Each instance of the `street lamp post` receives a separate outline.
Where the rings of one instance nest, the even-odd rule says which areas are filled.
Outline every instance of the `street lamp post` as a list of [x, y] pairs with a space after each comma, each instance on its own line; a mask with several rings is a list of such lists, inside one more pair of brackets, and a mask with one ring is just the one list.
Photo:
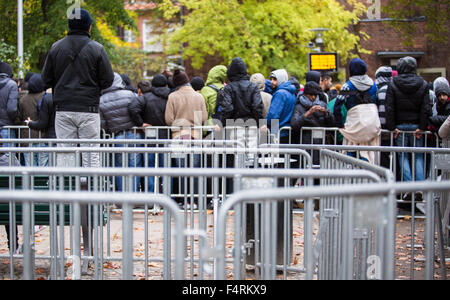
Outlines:
[[23, 44], [23, 0], [18, 0], [17, 2], [18, 6], [17, 25], [17, 47], [19, 62], [19, 78], [23, 79], [23, 70], [22, 72], [24, 62], [23, 59], [23, 51], [24, 53]]
[[310, 29], [310, 31], [316, 32], [315, 45], [319, 46], [315, 49], [318, 52], [322, 52], [323, 40], [322, 36], [323, 32], [329, 31], [329, 29], [327, 28], [313, 28], [315, 29]]

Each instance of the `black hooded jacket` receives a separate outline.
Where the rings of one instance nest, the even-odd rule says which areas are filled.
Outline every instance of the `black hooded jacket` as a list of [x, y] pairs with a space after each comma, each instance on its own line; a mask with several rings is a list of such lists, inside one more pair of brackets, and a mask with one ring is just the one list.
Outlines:
[[230, 82], [224, 89], [224, 96], [222, 100], [219, 104], [222, 108], [222, 124], [226, 126], [226, 120], [236, 120], [241, 119], [245, 121], [252, 119], [258, 123], [260, 119], [264, 119], [263, 114], [263, 105], [261, 95], [258, 86], [250, 81], [247, 72], [247, 66], [241, 58], [234, 58], [231, 63], [227, 71], [227, 75]]
[[104, 47], [100, 44], [91, 40], [88, 32], [71, 30], [66, 37], [56, 42], [49, 51], [42, 73], [42, 77], [46, 86], [53, 88], [53, 100], [58, 111], [85, 112], [97, 112], [102, 90], [109, 88], [112, 84], [114, 79], [114, 74]]
[[421, 130], [427, 130], [429, 117], [431, 114], [431, 108], [429, 100], [429, 92], [426, 81], [421, 77], [416, 74], [417, 65], [415, 61], [406, 59], [399, 61], [398, 69], [399, 75], [393, 79], [388, 88], [386, 96], [386, 128], [391, 131], [395, 130], [398, 125], [403, 124], [417, 124]]
[[[142, 95], [143, 96], [138, 97], [138, 101], [131, 103], [129, 108], [130, 114], [135, 123], [139, 126], [142, 126], [144, 122], [153, 126], [167, 126], [165, 119], [165, 113], [168, 97], [170, 93], [170, 89], [167, 87], [152, 87], [149, 92]], [[167, 130], [159, 130], [159, 139], [167, 139], [168, 135]]]

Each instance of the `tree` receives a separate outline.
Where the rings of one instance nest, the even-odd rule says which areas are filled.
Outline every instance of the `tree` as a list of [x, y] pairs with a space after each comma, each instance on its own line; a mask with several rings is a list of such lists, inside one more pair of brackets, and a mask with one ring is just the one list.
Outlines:
[[[450, 12], [450, 1], [448, 0], [443, 1], [427, 0], [391, 0], [382, 10], [392, 18], [391, 25], [405, 36], [404, 43], [408, 46], [413, 46], [414, 42], [414, 38], [417, 29], [416, 26], [418, 25], [410, 21], [420, 20], [420, 17], [425, 17], [426, 23], [426, 28], [427, 32], [426, 37], [432, 41], [445, 44], [448, 42], [449, 30], [449, 21], [448, 16]], [[408, 19], [408, 23], [404, 21]]]
[[[62, 38], [67, 34], [67, 12], [77, 0], [68, 1], [54, 0], [26, 0], [24, 3], [24, 50], [31, 55], [29, 62], [31, 68], [36, 71], [42, 68], [47, 53], [53, 43]], [[92, 32], [92, 39], [96, 40], [104, 45], [112, 62], [116, 62], [121, 59], [116, 52], [117, 46], [112, 43], [102, 35], [98, 28], [97, 24], [102, 23], [110, 29], [114, 31], [119, 26], [130, 28], [136, 28], [135, 23], [124, 8], [123, 0], [87, 0], [81, 2], [83, 8], [88, 9], [94, 20]], [[14, 46], [17, 44], [17, 1], [7, 0], [0, 0], [0, 37], [7, 45]]]
[[335, 0], [265, 0], [180, 0], [175, 4], [169, 0], [162, 0], [159, 6], [166, 18], [173, 18], [182, 5], [189, 12], [183, 16], [184, 25], [179, 27], [174, 32], [167, 36], [167, 51], [171, 54], [179, 53], [182, 47], [185, 58], [190, 58], [194, 68], [200, 69], [208, 56], [220, 56], [224, 64], [228, 64], [236, 56], [242, 57], [249, 67], [249, 72], [260, 72], [267, 75], [272, 69], [285, 68], [292, 74], [304, 74], [307, 70], [307, 53], [311, 51], [306, 45], [315, 38], [315, 33], [309, 29], [323, 27], [330, 28], [323, 36], [324, 42], [323, 51], [338, 52], [343, 63], [352, 56], [352, 50], [362, 53], [368, 53], [359, 46], [360, 36], [349, 32], [349, 26], [357, 22], [366, 9], [362, 3], [354, 0], [346, 1], [351, 10], [345, 8]]
[[19, 74], [21, 70], [22, 71], [24, 75], [26, 72], [30, 70], [29, 60], [30, 58], [30, 54], [25, 52], [24, 55], [24, 62], [22, 67], [20, 67], [20, 62], [18, 57], [17, 56], [17, 50], [15, 46], [9, 45], [2, 39], [0, 41], [0, 61], [8, 63], [12, 68], [14, 73], [13, 75], [17, 78], [19, 78]]

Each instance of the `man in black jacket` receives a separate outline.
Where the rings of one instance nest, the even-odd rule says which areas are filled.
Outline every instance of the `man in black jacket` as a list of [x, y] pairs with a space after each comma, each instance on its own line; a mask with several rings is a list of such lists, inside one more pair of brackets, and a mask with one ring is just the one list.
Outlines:
[[[230, 82], [224, 89], [224, 95], [220, 105], [222, 108], [222, 122], [223, 126], [238, 126], [243, 128], [236, 132], [233, 129], [231, 132], [232, 138], [242, 142], [247, 147], [256, 147], [256, 130], [259, 121], [263, 119], [263, 105], [262, 100], [258, 86], [250, 81], [250, 77], [247, 72], [247, 67], [245, 63], [241, 58], [238, 57], [233, 59], [227, 71], [227, 76]], [[249, 127], [247, 131], [245, 127]]]
[[[92, 19], [88, 11], [76, 8], [68, 22], [69, 28], [68, 36], [55, 43], [49, 52], [42, 73], [42, 77], [47, 87], [51, 87], [53, 91], [53, 99], [56, 111], [55, 128], [58, 139], [100, 139], [100, 118], [98, 109], [101, 91], [111, 86], [114, 79], [114, 74], [106, 52], [102, 45], [90, 39]], [[83, 154], [83, 166], [100, 167], [99, 153], [89, 155]]]
[[[427, 130], [429, 116], [431, 115], [431, 108], [429, 100], [429, 93], [428, 86], [425, 80], [416, 74], [417, 66], [416, 60], [412, 57], [405, 57], [400, 59], [397, 66], [397, 70], [399, 74], [389, 85], [386, 95], [386, 128], [391, 131], [395, 131], [396, 145], [403, 147], [423, 147], [425, 138], [423, 132]], [[399, 153], [399, 162], [403, 175], [403, 181], [413, 181], [412, 173], [408, 156], [404, 153]], [[415, 156], [415, 180], [422, 181], [425, 179], [424, 168], [424, 159], [423, 154], [417, 153]], [[403, 133], [399, 135], [399, 131], [415, 132], [413, 134], [407, 133]]]
[[[170, 93], [170, 88], [167, 87], [168, 83], [167, 78], [161, 74], [157, 74], [152, 80], [150, 89], [142, 81], [139, 88], [143, 94], [139, 97], [137, 101], [130, 104], [130, 113], [136, 124], [145, 128], [147, 139], [169, 139], [169, 131], [166, 129], [152, 129], [152, 127], [163, 127], [167, 126], [165, 119], [165, 114], [168, 97]], [[154, 168], [157, 166], [161, 168], [164, 167], [164, 156], [161, 152], [157, 157], [155, 153], [149, 153], [147, 157], [147, 167]], [[147, 191], [153, 193], [155, 189], [155, 177], [149, 177], [147, 181], [148, 185]], [[164, 145], [156, 145], [159, 147], [164, 147]]]

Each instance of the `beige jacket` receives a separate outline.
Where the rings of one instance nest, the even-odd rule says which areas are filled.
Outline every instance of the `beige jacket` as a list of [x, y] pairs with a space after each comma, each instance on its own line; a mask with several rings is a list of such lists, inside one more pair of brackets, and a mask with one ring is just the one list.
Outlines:
[[450, 137], [450, 118], [449, 116], [441, 127], [439, 131], [439, 136], [444, 139]]
[[168, 126], [183, 127], [181, 130], [172, 130], [172, 138], [175, 139], [181, 136], [190, 136], [195, 139], [202, 139], [202, 130], [193, 130], [187, 129], [187, 127], [198, 126], [202, 126], [205, 121], [207, 121], [208, 117], [205, 101], [202, 95], [194, 90], [191, 86], [182, 86], [176, 91], [170, 94], [168, 100], [165, 113], [165, 120]]

